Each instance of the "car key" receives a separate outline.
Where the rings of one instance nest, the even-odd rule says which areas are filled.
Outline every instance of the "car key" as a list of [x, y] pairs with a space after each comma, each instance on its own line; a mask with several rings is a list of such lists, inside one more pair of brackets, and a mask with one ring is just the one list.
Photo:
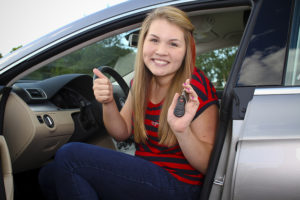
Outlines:
[[178, 98], [174, 111], [174, 115], [177, 117], [182, 117], [185, 113], [185, 105], [187, 101], [187, 98], [185, 90], [183, 90], [181, 95]]

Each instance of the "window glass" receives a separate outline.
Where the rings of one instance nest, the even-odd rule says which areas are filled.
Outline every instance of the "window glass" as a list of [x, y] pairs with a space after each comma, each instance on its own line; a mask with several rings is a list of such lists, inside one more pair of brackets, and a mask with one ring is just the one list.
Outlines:
[[249, 26], [247, 37], [245, 37], [243, 49], [246, 49], [244, 56], [238, 78], [237, 86], [241, 87], [248, 86], [281, 86], [283, 83], [284, 71], [287, 47], [289, 30], [289, 23], [291, 15], [292, 0], [283, 1], [281, 0], [271, 0], [272, 4], [268, 1], [260, 1], [260, 6], [254, 8], [259, 10], [259, 12], [255, 11], [249, 20]]
[[196, 66], [205, 73], [217, 90], [221, 90], [224, 89], [226, 83], [232, 66], [233, 64], [238, 47], [236, 46], [232, 46], [234, 47], [230, 47], [219, 49], [218, 49], [204, 53], [196, 57]]
[[42, 80], [47, 78], [54, 77], [59, 75], [77, 73], [84, 74], [93, 75], [92, 70], [93, 68], [103, 66], [109, 66], [113, 68], [119, 72], [122, 77], [129, 73], [133, 71], [136, 51], [136, 47], [132, 46], [132, 40], [130, 43], [130, 39], [131, 32], [126, 32], [100, 41], [88, 46], [71, 53], [52, 62], [48, 64], [36, 71], [23, 78], [23, 80]]
[[250, 8], [246, 7], [235, 7], [237, 8], [224, 9], [217, 11], [208, 11], [204, 13], [199, 13], [199, 15], [192, 15], [191, 19], [195, 27], [194, 34], [194, 38], [196, 46], [196, 66], [205, 73], [217, 90], [223, 90], [227, 81], [231, 69], [243, 34], [247, 23], [250, 12]]
[[293, 20], [292, 29], [292, 33], [290, 42], [290, 46], [288, 56], [287, 67], [285, 79], [285, 85], [290, 86], [299, 86], [300, 84], [300, 2], [296, 0], [295, 6]]

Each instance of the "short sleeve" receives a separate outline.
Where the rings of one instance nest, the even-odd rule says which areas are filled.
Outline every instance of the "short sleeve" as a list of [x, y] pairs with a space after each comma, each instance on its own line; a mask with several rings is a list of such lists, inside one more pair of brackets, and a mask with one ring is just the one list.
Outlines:
[[198, 108], [195, 116], [194, 119], [198, 117], [203, 111], [211, 105], [216, 104], [218, 107], [219, 105], [218, 99], [217, 95], [216, 90], [210, 81], [200, 69], [194, 68], [194, 72], [193, 72], [191, 81], [191, 85], [196, 93], [197, 93], [200, 104]]

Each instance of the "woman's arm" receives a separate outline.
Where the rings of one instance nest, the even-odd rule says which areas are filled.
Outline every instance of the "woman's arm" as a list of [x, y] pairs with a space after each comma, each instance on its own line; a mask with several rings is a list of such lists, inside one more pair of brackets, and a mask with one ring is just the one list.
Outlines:
[[111, 83], [107, 77], [101, 73], [98, 69], [94, 69], [93, 71], [98, 77], [94, 82], [93, 88], [95, 97], [98, 102], [102, 103], [103, 117], [104, 124], [109, 134], [117, 140], [125, 140], [130, 136], [131, 132], [131, 115], [132, 111], [131, 100], [131, 94], [129, 93], [128, 97], [120, 113], [113, 97], [113, 88]]
[[184, 116], [178, 119], [173, 113], [179, 94], [175, 95], [172, 103], [169, 109], [168, 116], [168, 122], [172, 130], [176, 137], [184, 155], [191, 165], [199, 171], [205, 174], [210, 157], [211, 152], [213, 147], [218, 124], [218, 107], [214, 104], [205, 109], [194, 121], [193, 119], [196, 113], [199, 103], [196, 93], [189, 84], [189, 80], [186, 84], [185, 88], [189, 94], [189, 100], [186, 105], [186, 112]]

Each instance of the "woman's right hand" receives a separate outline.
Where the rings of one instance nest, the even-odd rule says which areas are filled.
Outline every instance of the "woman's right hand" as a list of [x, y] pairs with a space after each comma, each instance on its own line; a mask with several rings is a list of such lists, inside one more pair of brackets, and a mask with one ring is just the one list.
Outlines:
[[93, 72], [98, 78], [94, 80], [93, 86], [94, 94], [95, 97], [97, 101], [103, 104], [107, 104], [113, 101], [114, 100], [113, 95], [113, 88], [111, 83], [109, 79], [97, 69], [95, 68], [94, 67]]

